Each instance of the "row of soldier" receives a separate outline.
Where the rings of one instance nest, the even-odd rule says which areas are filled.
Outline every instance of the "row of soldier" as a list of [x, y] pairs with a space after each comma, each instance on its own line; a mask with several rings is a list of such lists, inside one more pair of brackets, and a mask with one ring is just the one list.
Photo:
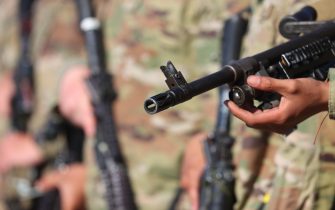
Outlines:
[[[98, 18], [102, 20], [108, 68], [115, 74], [118, 85], [118, 103], [116, 107], [117, 120], [120, 130], [120, 136], [126, 157], [129, 161], [130, 174], [139, 206], [143, 209], [164, 209], [170, 200], [176, 176], [178, 156], [185, 144], [184, 140], [201, 129], [210, 128], [213, 123], [205, 118], [216, 113], [204, 107], [212, 107], [216, 93], [205, 98], [199, 98], [169, 114], [156, 117], [144, 116], [142, 102], [152, 88], [161, 88], [162, 79], [157, 79], [159, 65], [170, 59], [189, 72], [189, 78], [205, 74], [204, 70], [219, 69], [219, 44], [223, 20], [251, 5], [252, 9], [248, 31], [243, 44], [242, 57], [260, 52], [284, 41], [278, 32], [278, 23], [283, 16], [294, 12], [309, 3], [318, 10], [318, 20], [334, 19], [331, 9], [335, 7], [333, 0], [278, 1], [268, 0], [261, 2], [216, 0], [206, 1], [106, 1], [98, 0], [93, 1]], [[59, 110], [68, 122], [83, 129], [85, 135], [84, 164], [77, 163], [48, 170], [35, 182], [37, 191], [47, 192], [56, 187], [60, 190], [61, 209], [108, 209], [104, 195], [106, 190], [96, 163], [93, 146], [95, 141], [96, 125], [90, 94], [85, 82], [90, 73], [87, 65], [84, 39], [79, 29], [75, 1], [55, 0], [34, 0], [30, 54], [35, 70], [35, 101], [33, 118], [29, 120], [28, 132], [21, 133], [12, 129], [10, 123], [12, 109], [11, 102], [16, 88], [12, 78], [20, 52], [18, 10], [19, 1], [1, 1], [1, 7], [6, 8], [0, 15], [2, 34], [0, 38], [1, 52], [0, 111], [1, 117], [0, 168], [2, 208], [8, 208], [8, 200], [27, 206], [36, 193], [23, 183], [23, 189], [20, 183], [26, 179], [28, 168], [46, 160], [52, 159], [62, 151], [63, 139], [37, 145], [35, 138], [46, 120], [48, 113], [58, 104]], [[325, 120], [316, 138], [317, 129], [325, 114], [320, 114], [301, 123], [297, 130], [283, 140], [281, 136], [247, 128], [243, 123], [234, 119], [231, 131], [236, 140], [233, 153], [235, 168], [237, 202], [233, 208], [237, 209], [332, 209], [335, 192], [335, 183], [332, 178], [335, 152], [332, 140], [333, 132], [331, 120]], [[207, 135], [201, 132], [189, 140], [183, 157], [180, 184], [188, 193], [190, 202], [178, 208], [199, 209], [199, 185], [205, 162], [202, 143]], [[28, 189], [27, 197], [21, 192]]]

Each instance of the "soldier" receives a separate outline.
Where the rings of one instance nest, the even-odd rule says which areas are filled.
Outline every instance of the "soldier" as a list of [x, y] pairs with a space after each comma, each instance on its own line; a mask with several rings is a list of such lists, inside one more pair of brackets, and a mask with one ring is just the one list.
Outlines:
[[[250, 199], [246, 206], [246, 209], [257, 209], [261, 208], [260, 203], [268, 209], [331, 209], [333, 203], [334, 193], [334, 183], [330, 177], [334, 170], [334, 164], [330, 157], [334, 157], [334, 151], [331, 143], [332, 133], [329, 128], [332, 122], [326, 121], [320, 131], [316, 145], [312, 145], [318, 129], [317, 128], [325, 114], [321, 114], [307, 120], [304, 119], [316, 113], [327, 109], [328, 97], [327, 84], [308, 79], [297, 80], [295, 84], [276, 80], [254, 77], [250, 77], [248, 83], [252, 86], [265, 90], [278, 90], [285, 98], [280, 106], [278, 110], [272, 110], [266, 113], [250, 115], [245, 111], [239, 109], [229, 101], [228, 106], [235, 115], [244, 121], [250, 126], [258, 128], [265, 128], [264, 124], [268, 130], [283, 133], [297, 123], [306, 120], [301, 124], [299, 124], [298, 130], [286, 137], [286, 142], [278, 141], [279, 146], [274, 159], [276, 168], [276, 171], [269, 174], [269, 170], [263, 167], [260, 177], [273, 178], [273, 183], [265, 181], [261, 178], [257, 181], [253, 193], [254, 199]], [[270, 48], [273, 44], [282, 42], [282, 38], [276, 32], [280, 20], [285, 14], [294, 12], [303, 5], [309, 3], [318, 10], [318, 19], [322, 20], [334, 18], [329, 11], [334, 2], [330, 1], [306, 1], [297, 3], [292, 1], [276, 1], [266, 0], [262, 6], [256, 12], [249, 36], [245, 41], [253, 44], [253, 48], [258, 45], [257, 52]], [[292, 101], [294, 95], [287, 91], [290, 85], [294, 86], [298, 89], [293, 93], [305, 93], [300, 84], [306, 87], [315, 87], [315, 98], [311, 97], [313, 94], [312, 90], [308, 90], [309, 97], [308, 104], [305, 99], [299, 106], [299, 101]], [[278, 115], [273, 115], [276, 111], [280, 116], [290, 120], [278, 123], [277, 119]], [[294, 114], [290, 118], [286, 118], [290, 113]], [[280, 109], [286, 107], [295, 109]], [[276, 120], [267, 117], [276, 117]], [[293, 117], [300, 113], [297, 118]], [[292, 102], [293, 106], [288, 105]]]

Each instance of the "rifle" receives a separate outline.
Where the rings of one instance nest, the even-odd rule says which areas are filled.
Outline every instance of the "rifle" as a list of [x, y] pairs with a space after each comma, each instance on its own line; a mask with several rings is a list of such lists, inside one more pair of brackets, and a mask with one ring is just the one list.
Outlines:
[[[33, 8], [34, 0], [20, 0], [18, 6], [18, 20], [20, 32], [20, 48], [21, 53], [14, 73], [13, 78], [15, 86], [15, 92], [11, 100], [11, 126], [13, 130], [21, 132], [26, 132], [28, 128], [28, 122], [31, 116], [33, 111], [34, 101], [34, 71], [32, 63], [30, 56], [30, 38], [32, 26], [32, 12]], [[15, 198], [6, 199], [6, 204], [9, 209], [19, 210], [23, 208], [19, 200]]]
[[164, 110], [170, 107], [189, 100], [193, 97], [224, 84], [230, 84], [229, 98], [241, 107], [252, 106], [254, 98], [260, 102], [259, 108], [264, 109], [269, 109], [278, 105], [280, 99], [280, 95], [273, 93], [267, 93], [256, 90], [247, 85], [246, 78], [250, 75], [260, 75], [267, 76], [279, 79], [291, 79], [305, 77], [310, 77], [322, 81], [326, 80], [329, 67], [334, 66], [335, 54], [335, 21], [327, 21], [314, 31], [255, 55], [235, 61], [228, 65], [224, 66], [221, 70], [192, 82], [187, 83], [181, 72], [178, 72], [171, 62], [161, 68], [167, 79], [166, 82], [170, 90], [151, 97], [145, 101], [144, 107], [148, 114], [154, 114]]
[[32, 62], [30, 56], [30, 37], [32, 25], [32, 11], [34, 0], [21, 0], [19, 4], [19, 19], [20, 27], [21, 49], [21, 54], [14, 75], [15, 93], [12, 99], [11, 104], [12, 109], [11, 116], [12, 121], [11, 122], [13, 129], [18, 131], [25, 132], [27, 131], [27, 125], [31, 115], [33, 111], [34, 97], [34, 80], [33, 71], [34, 73]]
[[[236, 199], [235, 197], [233, 169], [231, 148], [233, 144], [234, 140], [229, 134], [230, 128], [230, 122], [231, 116], [228, 109], [222, 103], [227, 99], [229, 90], [226, 84], [219, 88], [219, 101], [215, 129], [213, 135], [209, 135], [204, 143], [204, 147], [207, 163], [204, 173], [200, 182], [200, 210], [207, 210], [232, 209]], [[245, 35], [248, 23], [248, 18], [251, 12], [251, 8], [247, 8], [236, 14], [225, 21], [223, 33], [221, 40], [221, 65], [223, 66], [227, 64], [231, 61], [239, 58], [243, 36]], [[180, 199], [184, 192], [184, 188], [178, 187], [168, 209], [173, 210], [177, 208]]]
[[80, 18], [80, 27], [84, 34], [85, 38], [89, 64], [91, 74], [87, 81], [88, 86], [92, 97], [92, 101], [97, 121], [97, 127], [95, 147], [95, 154], [98, 166], [100, 170], [102, 179], [106, 188], [106, 193], [105, 195], [109, 209], [113, 210], [117, 209], [121, 210], [137, 210], [135, 199], [128, 173], [126, 162], [123, 156], [117, 135], [116, 125], [114, 120], [114, 116], [111, 107], [116, 98], [116, 93], [112, 85], [112, 76], [106, 71], [105, 52], [103, 41], [103, 36], [99, 20], [95, 18], [90, 0], [76, 0]]
[[[204, 143], [204, 145], [207, 163], [200, 185], [200, 210], [232, 210], [236, 201], [235, 192], [235, 179], [233, 173], [234, 168], [232, 161], [232, 148], [234, 140], [230, 135], [230, 127], [231, 115], [228, 109], [222, 104], [228, 97], [229, 89], [227, 85], [224, 85], [219, 88], [219, 101], [215, 129], [212, 135], [209, 135]], [[243, 37], [247, 31], [248, 19], [247, 19], [251, 12], [251, 8], [247, 8], [239, 13], [234, 15], [225, 21], [224, 26], [223, 34], [221, 42], [221, 65], [223, 66], [234, 60], [239, 58], [241, 47]]]
[[[55, 210], [60, 209], [60, 196], [57, 189], [41, 194], [32, 187], [34, 181], [38, 180], [47, 166], [51, 165], [55, 168], [59, 168], [71, 163], [82, 161], [82, 152], [84, 135], [83, 131], [66, 120], [60, 113], [57, 106], [51, 113], [47, 121], [42, 129], [35, 137], [37, 144], [42, 145], [53, 140], [60, 134], [64, 134], [67, 141], [64, 150], [54, 159], [45, 161], [35, 167], [29, 171], [29, 180], [16, 179], [20, 182], [15, 184], [16, 190], [22, 199], [32, 199], [32, 204], [30, 209], [35, 210], [39, 210], [50, 209], [51, 205]], [[32, 27], [32, 13], [34, 0], [21, 0], [19, 4], [19, 17], [21, 41], [21, 53], [16, 70], [14, 74], [14, 79], [16, 90], [11, 102], [12, 106], [12, 125], [13, 129], [22, 132], [27, 132], [28, 128], [28, 122], [33, 111], [34, 99], [34, 78], [33, 76], [34, 70], [30, 55], [30, 38]], [[21, 202], [18, 198], [11, 198], [6, 200], [7, 207], [11, 210], [17, 210], [24, 209]]]

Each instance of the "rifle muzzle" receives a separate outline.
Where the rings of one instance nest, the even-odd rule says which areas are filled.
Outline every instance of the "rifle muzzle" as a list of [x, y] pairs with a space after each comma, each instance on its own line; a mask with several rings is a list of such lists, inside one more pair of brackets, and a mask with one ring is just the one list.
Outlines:
[[161, 93], [151, 97], [149, 99], [145, 100], [144, 107], [146, 112], [150, 114], [155, 114], [162, 111], [167, 109], [170, 107], [175, 105], [175, 94], [171, 91], [167, 91], [162, 93]]

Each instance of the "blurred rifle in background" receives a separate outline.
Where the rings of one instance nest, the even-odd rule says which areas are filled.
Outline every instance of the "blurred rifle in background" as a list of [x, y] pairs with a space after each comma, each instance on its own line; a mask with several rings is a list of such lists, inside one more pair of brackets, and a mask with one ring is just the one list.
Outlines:
[[[228, 99], [229, 88], [226, 84], [219, 88], [219, 101], [215, 128], [212, 135], [209, 135], [204, 143], [204, 147], [206, 156], [207, 163], [204, 172], [200, 185], [200, 210], [232, 210], [236, 201], [234, 186], [235, 187], [234, 169], [232, 161], [232, 147], [234, 143], [234, 139], [230, 135], [230, 128], [231, 114], [223, 102]], [[221, 43], [221, 65], [224, 66], [235, 60], [237, 60], [240, 56], [241, 47], [243, 38], [247, 30], [248, 20], [252, 9], [248, 8], [232, 16], [224, 22], [224, 28]]]
[[[34, 0], [20, 0], [18, 4], [18, 17], [20, 44], [20, 55], [13, 77], [14, 82], [15, 86], [15, 92], [12, 98], [11, 103], [11, 125], [13, 130], [19, 132], [28, 132], [28, 124], [31, 116], [33, 112], [34, 104], [34, 71], [31, 58], [30, 51], [31, 45], [30, 38], [32, 27], [32, 12], [33, 8]], [[18, 199], [8, 199], [5, 201], [7, 206], [10, 210], [19, 210], [23, 208], [20, 203]]]
[[[199, 196], [200, 200], [199, 205], [200, 210], [218, 210], [223, 209], [228, 210], [233, 209], [233, 206], [236, 200], [234, 187], [235, 181], [233, 174], [232, 151], [231, 151], [234, 140], [230, 135], [230, 122], [231, 116], [228, 109], [223, 104], [224, 101], [228, 99], [229, 88], [226, 84], [219, 88], [219, 101], [215, 129], [212, 135], [208, 136], [204, 143], [204, 149], [206, 156], [207, 163], [200, 183]], [[224, 22], [220, 48], [221, 54], [221, 65], [223, 66], [234, 60], [239, 59], [241, 48], [243, 38], [247, 30], [248, 20], [251, 14], [251, 9], [248, 8], [232, 16]], [[185, 191], [179, 186], [168, 210], [176, 210], [181, 197]]]
[[122, 153], [117, 133], [117, 127], [114, 120], [114, 115], [112, 111], [112, 105], [116, 98], [116, 93], [113, 88], [112, 77], [107, 71], [106, 67], [105, 50], [103, 40], [103, 35], [100, 22], [95, 16], [93, 10], [92, 5], [90, 0], [76, 0], [79, 13], [80, 27], [84, 34], [85, 38], [89, 64], [91, 74], [87, 81], [91, 94], [91, 96], [97, 122], [96, 140], [94, 149], [97, 163], [101, 174], [102, 179], [106, 188], [106, 196], [107, 205], [109, 210], [137, 210], [134, 195], [130, 180], [128, 176], [128, 171], [125, 159]]
[[[43, 127], [35, 136], [36, 142], [43, 147], [47, 143], [55, 140], [57, 136], [63, 134], [66, 140], [63, 150], [57, 156], [45, 161], [28, 171], [28, 177], [24, 178], [14, 177], [15, 182], [14, 187], [19, 196], [18, 198], [10, 198], [5, 201], [9, 210], [20, 210], [24, 208], [20, 199], [33, 199], [30, 209], [35, 210], [53, 209], [56, 210], [60, 209], [60, 196], [57, 189], [52, 190], [42, 194], [33, 188], [34, 182], [41, 177], [45, 169], [49, 167], [58, 169], [63, 167], [67, 164], [82, 161], [82, 152], [84, 136], [83, 131], [66, 120], [62, 116], [56, 107], [51, 113]], [[20, 0], [18, 5], [21, 52], [16, 69], [14, 73], [15, 93], [11, 102], [12, 107], [11, 118], [12, 127], [14, 131], [23, 132], [28, 132], [29, 121], [34, 109], [34, 91], [35, 87], [34, 80], [34, 70], [31, 55], [31, 33], [33, 25], [32, 16], [35, 0]]]
[[34, 104], [34, 72], [33, 65], [31, 59], [30, 47], [31, 45], [30, 38], [32, 26], [32, 12], [34, 0], [21, 0], [19, 3], [19, 12], [20, 38], [21, 52], [16, 69], [14, 73], [15, 93], [12, 99], [11, 103], [12, 107], [11, 114], [12, 124], [12, 128], [17, 131], [23, 132], [27, 132], [28, 122], [33, 112]]

